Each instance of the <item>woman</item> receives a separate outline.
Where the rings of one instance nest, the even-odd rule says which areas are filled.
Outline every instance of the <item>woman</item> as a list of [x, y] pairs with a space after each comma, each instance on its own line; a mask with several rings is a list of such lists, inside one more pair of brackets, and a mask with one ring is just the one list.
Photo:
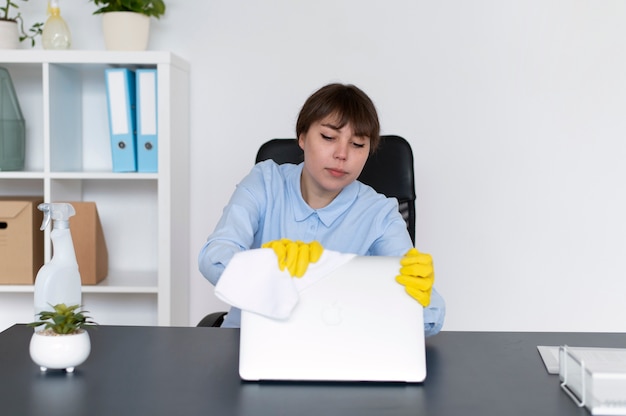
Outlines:
[[[316, 241], [329, 250], [360, 255], [404, 256], [401, 272], [396, 280], [405, 286], [408, 293], [424, 306], [425, 336], [437, 334], [442, 327], [445, 314], [445, 302], [432, 287], [434, 276], [430, 255], [419, 253], [414, 249], [404, 221], [399, 212], [396, 200], [377, 193], [374, 189], [357, 181], [369, 155], [375, 151], [380, 141], [378, 116], [372, 101], [365, 93], [353, 85], [330, 84], [321, 88], [308, 98], [301, 110], [296, 125], [297, 142], [304, 152], [304, 162], [297, 165], [289, 164], [278, 165], [272, 161], [261, 162], [239, 183], [214, 231], [208, 238], [199, 255], [200, 272], [215, 285], [233, 255], [240, 251], [259, 248], [263, 245], [275, 247], [278, 241]], [[240, 311], [231, 307], [222, 327], [239, 327]]]

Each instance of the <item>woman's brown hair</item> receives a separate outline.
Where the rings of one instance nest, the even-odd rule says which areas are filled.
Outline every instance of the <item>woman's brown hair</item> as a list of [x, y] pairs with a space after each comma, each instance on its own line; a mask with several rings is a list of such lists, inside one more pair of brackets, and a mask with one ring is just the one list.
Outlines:
[[296, 137], [299, 138], [301, 134], [306, 133], [312, 124], [330, 115], [336, 115], [338, 123], [337, 127], [341, 128], [349, 123], [355, 135], [370, 138], [370, 154], [376, 150], [380, 141], [380, 127], [376, 109], [371, 99], [361, 90], [354, 85], [333, 83], [319, 89], [306, 100], [299, 114], [296, 125]]

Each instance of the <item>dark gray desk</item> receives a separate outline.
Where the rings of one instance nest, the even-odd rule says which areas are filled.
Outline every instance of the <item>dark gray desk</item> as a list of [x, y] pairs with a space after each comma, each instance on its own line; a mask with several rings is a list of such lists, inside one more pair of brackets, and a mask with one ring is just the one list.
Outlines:
[[540, 333], [499, 333], [445, 332], [427, 340], [427, 357], [428, 375], [424, 383], [416, 385], [357, 383], [250, 383], [240, 381], [238, 374], [238, 330], [211, 328], [122, 327], [104, 326], [91, 332], [92, 352], [88, 360], [71, 375], [62, 372], [44, 373], [30, 360], [28, 349], [32, 329], [17, 324], [0, 334], [0, 415], [17, 416], [180, 415], [265, 415], [269, 416], [286, 415], [377, 415], [481, 415], [533, 415], [568, 416], [587, 415], [586, 410], [578, 408], [559, 388], [558, 376], [548, 374], [536, 349], [536, 345], [560, 345], [626, 347], [626, 334]]

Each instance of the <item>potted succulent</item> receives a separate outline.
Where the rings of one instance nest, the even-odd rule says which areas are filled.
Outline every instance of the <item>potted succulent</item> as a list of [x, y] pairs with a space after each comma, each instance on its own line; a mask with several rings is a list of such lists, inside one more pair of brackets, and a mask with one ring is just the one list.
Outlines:
[[35, 38], [42, 34], [43, 23], [36, 23], [26, 32], [24, 28], [24, 22], [20, 13], [16, 11], [20, 7], [12, 0], [2, 0], [5, 6], [0, 6], [0, 49], [17, 49], [18, 41], [20, 42], [30, 38], [31, 46], [35, 46]]
[[36, 328], [44, 325], [43, 330], [36, 330], [30, 340], [30, 355], [34, 362], [40, 366], [41, 372], [50, 369], [64, 369], [68, 372], [73, 372], [75, 367], [83, 363], [89, 355], [91, 347], [89, 335], [86, 328], [98, 325], [85, 312], [81, 310], [79, 305], [66, 306], [65, 304], [52, 305], [53, 311], [43, 311], [38, 314], [38, 320], [27, 325]]
[[102, 21], [104, 37], [106, 49], [111, 50], [146, 50], [148, 44], [150, 25], [150, 18], [154, 17], [158, 19], [165, 13], [166, 7], [163, 0], [91, 0], [98, 8], [93, 14], [102, 14]]

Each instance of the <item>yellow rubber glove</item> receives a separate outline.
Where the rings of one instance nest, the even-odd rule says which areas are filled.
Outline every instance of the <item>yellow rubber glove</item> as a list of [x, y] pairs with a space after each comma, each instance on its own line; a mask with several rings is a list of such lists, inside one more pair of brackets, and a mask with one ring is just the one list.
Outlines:
[[396, 281], [404, 286], [407, 293], [416, 300], [424, 307], [429, 306], [432, 289], [434, 282], [434, 269], [431, 255], [425, 253], [421, 253], [416, 249], [412, 247], [404, 256], [401, 260], [400, 274], [396, 277]]
[[272, 248], [278, 257], [279, 270], [283, 271], [286, 267], [292, 277], [302, 277], [305, 273], [310, 263], [314, 263], [318, 261], [323, 252], [323, 247], [319, 242], [315, 241], [308, 243], [304, 243], [301, 241], [294, 241], [287, 239], [281, 239], [267, 242], [262, 245], [262, 248]]

